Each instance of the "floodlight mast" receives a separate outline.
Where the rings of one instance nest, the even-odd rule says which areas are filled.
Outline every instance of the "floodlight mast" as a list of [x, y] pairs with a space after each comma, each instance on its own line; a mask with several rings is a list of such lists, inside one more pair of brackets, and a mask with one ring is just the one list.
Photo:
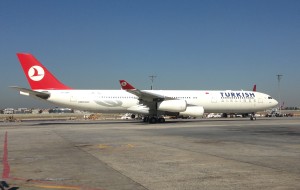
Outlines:
[[151, 90], [155, 89], [154, 88], [153, 83], [154, 85], [154, 79], [158, 76], [152, 75], [149, 76], [149, 77], [151, 81]]
[[275, 75], [277, 76], [278, 84], [278, 93], [279, 107], [279, 112], [281, 115], [281, 107], [282, 105], [281, 100], [280, 85], [280, 81], [283, 75], [281, 74], [277, 74], [279, 75]]

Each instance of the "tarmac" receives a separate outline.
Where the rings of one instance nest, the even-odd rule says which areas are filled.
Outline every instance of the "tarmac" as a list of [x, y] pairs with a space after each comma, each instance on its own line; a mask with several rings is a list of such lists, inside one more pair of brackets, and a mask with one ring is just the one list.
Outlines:
[[218, 119], [180, 120], [168, 120], [163, 124], [145, 124], [139, 121], [35, 121], [8, 123], [0, 122], [0, 157], [2, 154], [2, 163], [0, 168], [2, 172], [1, 185], [3, 189], [17, 189], [24, 190], [47, 189], [120, 190], [181, 190], [206, 189], [210, 190], [229, 189], [300, 189], [300, 118], [259, 118], [255, 121], [251, 121], [247, 118]]

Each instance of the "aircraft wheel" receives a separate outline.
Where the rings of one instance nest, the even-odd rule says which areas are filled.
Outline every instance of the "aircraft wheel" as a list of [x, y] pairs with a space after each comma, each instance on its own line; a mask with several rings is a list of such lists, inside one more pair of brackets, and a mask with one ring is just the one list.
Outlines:
[[149, 122], [149, 117], [144, 117], [143, 120], [143, 122]]
[[159, 118], [158, 121], [160, 123], [165, 123], [165, 119], [163, 118]]
[[157, 118], [155, 117], [151, 117], [150, 119], [149, 117], [149, 122], [150, 124], [154, 124], [157, 123]]
[[254, 112], [250, 114], [250, 120], [256, 120], [255, 113]]

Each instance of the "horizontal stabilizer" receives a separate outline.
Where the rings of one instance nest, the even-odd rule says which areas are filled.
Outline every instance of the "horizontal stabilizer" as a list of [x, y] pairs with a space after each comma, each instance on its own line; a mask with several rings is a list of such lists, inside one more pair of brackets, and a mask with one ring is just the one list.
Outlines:
[[50, 97], [50, 93], [47, 92], [43, 92], [35, 91], [29, 89], [16, 86], [11, 86], [11, 88], [15, 89], [21, 92], [19, 93], [22, 95], [32, 96], [37, 97], [43, 99], [48, 99]]

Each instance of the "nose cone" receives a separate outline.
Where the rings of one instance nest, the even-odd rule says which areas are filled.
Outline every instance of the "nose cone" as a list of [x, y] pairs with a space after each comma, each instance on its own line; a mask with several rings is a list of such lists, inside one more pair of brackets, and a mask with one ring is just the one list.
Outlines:
[[278, 105], [278, 101], [274, 99], [273, 98], [273, 102], [272, 103], [274, 107]]

